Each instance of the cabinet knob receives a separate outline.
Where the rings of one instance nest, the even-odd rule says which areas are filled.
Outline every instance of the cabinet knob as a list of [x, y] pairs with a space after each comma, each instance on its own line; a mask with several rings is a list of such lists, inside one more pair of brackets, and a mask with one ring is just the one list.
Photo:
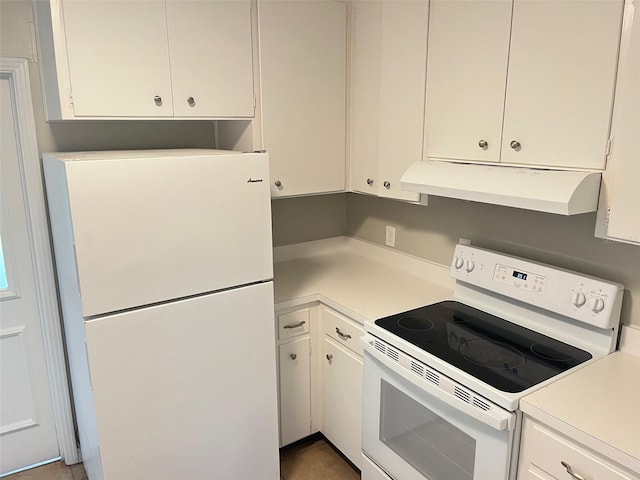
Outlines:
[[187, 98], [187, 102], [189, 106], [194, 107], [195, 105], [195, 101], [194, 97], [191, 96]]
[[513, 139], [510, 143], [510, 147], [515, 150], [518, 151], [521, 149], [521, 145], [518, 141], [514, 140]]
[[368, 178], [366, 181], [366, 182], [368, 186], [372, 186], [374, 182], [375, 181], [371, 178]]
[[486, 140], [482, 139], [478, 142], [478, 146], [481, 148], [486, 150], [488, 147], [488, 142]]
[[279, 188], [282, 187], [282, 182], [279, 180], [278, 180], [274, 182], [274, 185]]
[[156, 95], [154, 98], [154, 101], [157, 106], [161, 106], [162, 104], [162, 100], [161, 96]]
[[390, 187], [391, 185], [389, 181], [385, 181], [383, 184], [383, 185], [387, 190], [391, 188]]
[[290, 357], [292, 360], [296, 360], [297, 359], [297, 355], [295, 353], [291, 353], [290, 356]]
[[331, 362], [333, 358], [333, 354], [326, 354], [326, 359], [330, 362]]
[[564, 461], [560, 461], [561, 465], [565, 468], [567, 472], [573, 479], [578, 480], [584, 480], [586, 479], [582, 476], [578, 474], [573, 471], [571, 465]]

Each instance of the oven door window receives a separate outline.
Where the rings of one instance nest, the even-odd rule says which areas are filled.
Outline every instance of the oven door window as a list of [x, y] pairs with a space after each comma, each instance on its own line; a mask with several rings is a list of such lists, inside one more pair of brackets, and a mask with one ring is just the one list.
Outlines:
[[474, 476], [476, 442], [473, 438], [386, 381], [382, 380], [381, 384], [379, 440], [392, 450], [428, 479], [472, 480]]

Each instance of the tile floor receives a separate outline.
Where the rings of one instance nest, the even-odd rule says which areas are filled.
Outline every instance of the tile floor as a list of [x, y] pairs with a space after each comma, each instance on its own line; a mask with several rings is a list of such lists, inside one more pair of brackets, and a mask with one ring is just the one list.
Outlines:
[[[360, 473], [347, 461], [323, 438], [315, 437], [281, 450], [281, 480], [360, 480]], [[82, 464], [67, 466], [61, 461], [9, 476], [4, 480], [88, 480]]]
[[6, 480], [87, 480], [87, 476], [82, 464], [78, 464], [70, 466], [65, 465], [63, 461], [59, 461], [36, 468], [5, 477]]
[[360, 472], [328, 443], [324, 438], [314, 437], [290, 447], [281, 450], [281, 480], [360, 480]]

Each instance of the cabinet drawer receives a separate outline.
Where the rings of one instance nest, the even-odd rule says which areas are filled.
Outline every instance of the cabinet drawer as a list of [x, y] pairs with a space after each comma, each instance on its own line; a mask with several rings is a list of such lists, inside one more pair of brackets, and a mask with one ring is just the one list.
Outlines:
[[297, 335], [304, 334], [309, 332], [310, 316], [310, 309], [306, 308], [306, 309], [299, 310], [278, 315], [278, 338], [281, 340], [296, 336]]
[[588, 479], [629, 480], [638, 478], [618, 465], [568, 438], [528, 418], [525, 418], [523, 433], [523, 440], [518, 472], [518, 480], [537, 480], [541, 478], [558, 479], [571, 478], [567, 470], [567, 466], [576, 474]]
[[347, 347], [359, 355], [363, 356], [363, 348], [360, 341], [360, 337], [364, 334], [363, 328], [351, 320], [332, 310], [325, 308], [322, 311], [323, 332], [328, 335], [339, 343]]

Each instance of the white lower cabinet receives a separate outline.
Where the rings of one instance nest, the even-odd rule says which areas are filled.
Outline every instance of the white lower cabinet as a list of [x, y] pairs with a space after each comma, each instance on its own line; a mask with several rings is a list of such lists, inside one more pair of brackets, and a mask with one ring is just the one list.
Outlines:
[[310, 388], [310, 338], [306, 336], [279, 346], [280, 384], [279, 388], [280, 394], [280, 445], [284, 446], [310, 435], [311, 431]]
[[278, 361], [279, 401], [280, 429], [280, 446], [284, 446], [301, 439], [313, 433], [311, 419], [311, 390], [312, 386], [311, 349], [311, 330], [312, 316], [318, 307], [305, 307], [292, 311], [276, 312], [278, 339]]
[[323, 340], [322, 397], [324, 420], [322, 431], [325, 436], [352, 462], [360, 468], [361, 464], [362, 406], [362, 387], [363, 365], [362, 357], [358, 356], [353, 352], [339, 345], [331, 338], [325, 335]]
[[519, 480], [562, 480], [566, 479], [605, 480], [639, 480], [639, 476], [614, 463], [601, 455], [537, 421], [525, 416], [522, 434], [522, 439], [517, 478]]
[[321, 305], [322, 336], [321, 359], [321, 407], [323, 419], [321, 431], [352, 463], [361, 469], [362, 403], [363, 361], [360, 338], [364, 333], [363, 328], [357, 323], [332, 309]]
[[324, 305], [318, 303], [276, 312], [278, 334], [280, 438], [280, 445], [285, 446], [319, 431], [355, 465], [360, 469], [362, 464], [361, 447], [363, 362], [360, 338], [364, 332], [361, 324]]

